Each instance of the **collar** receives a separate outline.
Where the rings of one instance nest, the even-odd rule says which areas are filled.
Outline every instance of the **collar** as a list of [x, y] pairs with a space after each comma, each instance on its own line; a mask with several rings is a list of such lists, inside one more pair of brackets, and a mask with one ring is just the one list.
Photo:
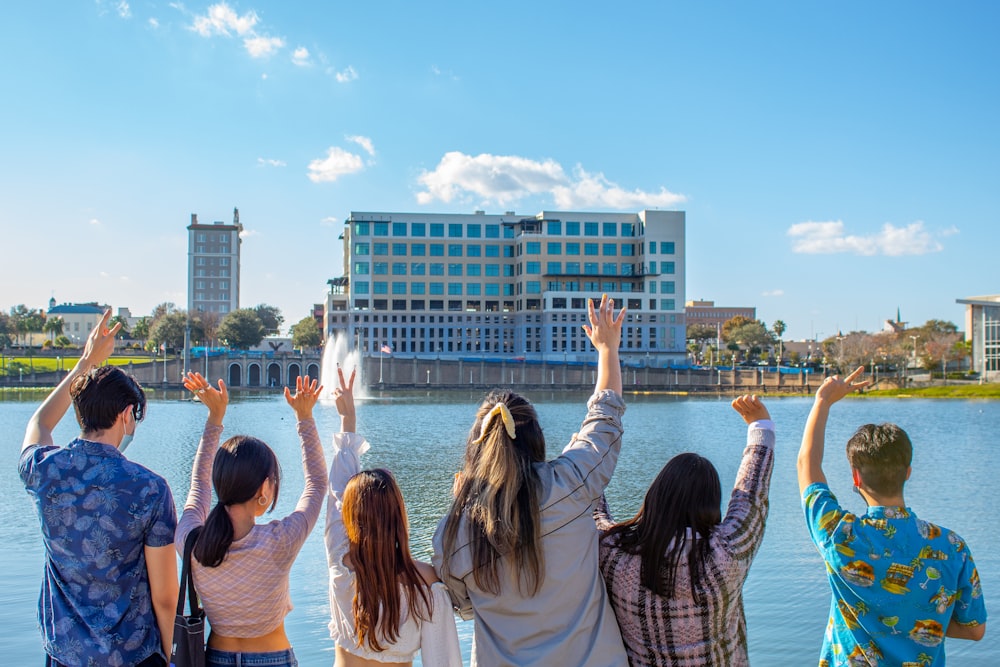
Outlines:
[[89, 440], [79, 437], [69, 443], [68, 448], [77, 448], [82, 449], [85, 453], [100, 456], [125, 457], [116, 446]]
[[874, 519], [908, 519], [915, 518], [915, 515], [909, 507], [899, 506], [869, 506], [867, 513], [867, 517]]

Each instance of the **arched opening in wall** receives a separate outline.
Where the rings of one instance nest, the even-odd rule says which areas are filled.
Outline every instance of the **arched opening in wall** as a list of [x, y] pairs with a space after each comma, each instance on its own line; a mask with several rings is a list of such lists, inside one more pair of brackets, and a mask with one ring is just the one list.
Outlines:
[[299, 364], [293, 363], [288, 366], [288, 386], [294, 386], [297, 378], [301, 375], [301, 370]]
[[278, 387], [281, 383], [281, 368], [279, 364], [271, 362], [267, 368], [267, 386], [272, 387]]
[[261, 385], [261, 370], [260, 365], [256, 363], [252, 363], [247, 368], [247, 386], [257, 387]]
[[311, 380], [319, 381], [319, 366], [314, 363], [310, 363], [307, 367], [306, 373]]
[[237, 363], [232, 363], [229, 367], [229, 374], [228, 385], [231, 387], [236, 387], [241, 386], [242, 380], [242, 371], [241, 366]]

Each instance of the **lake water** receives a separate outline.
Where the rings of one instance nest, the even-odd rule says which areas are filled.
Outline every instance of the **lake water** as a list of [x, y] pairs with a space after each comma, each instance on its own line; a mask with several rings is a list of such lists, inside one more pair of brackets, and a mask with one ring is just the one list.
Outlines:
[[[853, 493], [842, 446], [859, 423], [894, 421], [909, 432], [915, 447], [912, 477], [906, 488], [907, 503], [922, 517], [955, 530], [967, 540], [977, 561], [990, 616], [1000, 614], [1000, 545], [992, 519], [1000, 452], [995, 439], [1000, 431], [1000, 401], [859, 399], [837, 404], [828, 429], [826, 472], [835, 493], [855, 512], [863, 511], [862, 500]], [[808, 539], [798, 500], [795, 459], [811, 398], [774, 398], [766, 401], [777, 426], [777, 451], [766, 536], [745, 588], [751, 662], [756, 665], [816, 665], [830, 603], [822, 561]], [[465, 438], [481, 393], [438, 393], [374, 398], [358, 405], [358, 429], [373, 445], [362, 465], [391, 468], [402, 485], [412, 525], [412, 550], [417, 557], [429, 559], [431, 533], [449, 500], [453, 473], [459, 468]], [[634, 514], [651, 479], [673, 454], [694, 450], [710, 458], [718, 468], [725, 487], [732, 484], [745, 440], [745, 426], [724, 399], [626, 395], [625, 440], [617, 471], [607, 493], [617, 519]], [[35, 617], [42, 567], [42, 551], [35, 511], [15, 471], [23, 429], [37, 403], [0, 401], [0, 429], [8, 434], [0, 468], [0, 496], [8, 502], [0, 528], [0, 568], [4, 581], [0, 598], [0, 665], [41, 665], [43, 658]], [[191, 464], [205, 417], [204, 406], [181, 400], [153, 400], [127, 455], [167, 477], [179, 508], [187, 492]], [[332, 665], [332, 644], [327, 631], [326, 571], [321, 517], [290, 574], [294, 609], [285, 621], [287, 630], [302, 667]], [[277, 516], [291, 511], [302, 488], [302, 473], [292, 411], [279, 396], [233, 401], [226, 419], [226, 436], [241, 432], [260, 436], [275, 449], [282, 464], [284, 480]], [[532, 393], [553, 456], [578, 428], [585, 412], [586, 395]], [[947, 640], [949, 665], [1000, 666], [1000, 643], [993, 639], [994, 628], [981, 643]], [[325, 444], [340, 424], [332, 405], [316, 407], [315, 415]], [[78, 433], [71, 411], [57, 429], [56, 440], [63, 445]], [[459, 631], [467, 660], [473, 626], [459, 622]]]

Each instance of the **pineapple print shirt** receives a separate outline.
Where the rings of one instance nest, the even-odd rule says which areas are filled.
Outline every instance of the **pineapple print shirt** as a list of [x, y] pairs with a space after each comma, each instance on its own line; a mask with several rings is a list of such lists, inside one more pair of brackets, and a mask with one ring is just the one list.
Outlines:
[[918, 667], [945, 665], [944, 637], [951, 620], [970, 627], [986, 622], [986, 612], [978, 574], [968, 547], [956, 533], [917, 518], [910, 508], [873, 506], [861, 517], [844, 510], [826, 484], [811, 484], [803, 493], [803, 506], [810, 535], [825, 562], [833, 597], [819, 664], [823, 666], [894, 665]]

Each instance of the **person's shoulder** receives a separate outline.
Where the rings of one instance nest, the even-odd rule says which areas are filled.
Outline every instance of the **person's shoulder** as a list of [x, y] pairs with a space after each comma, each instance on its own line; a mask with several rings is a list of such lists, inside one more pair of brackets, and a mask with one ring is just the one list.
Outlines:
[[21, 476], [25, 481], [28, 476], [41, 465], [52, 457], [65, 450], [64, 448], [56, 445], [31, 444], [23, 449], [20, 453], [18, 464], [18, 470]]
[[418, 572], [426, 585], [429, 586], [440, 581], [440, 580], [431, 564], [417, 560], [413, 560], [414, 564]]

